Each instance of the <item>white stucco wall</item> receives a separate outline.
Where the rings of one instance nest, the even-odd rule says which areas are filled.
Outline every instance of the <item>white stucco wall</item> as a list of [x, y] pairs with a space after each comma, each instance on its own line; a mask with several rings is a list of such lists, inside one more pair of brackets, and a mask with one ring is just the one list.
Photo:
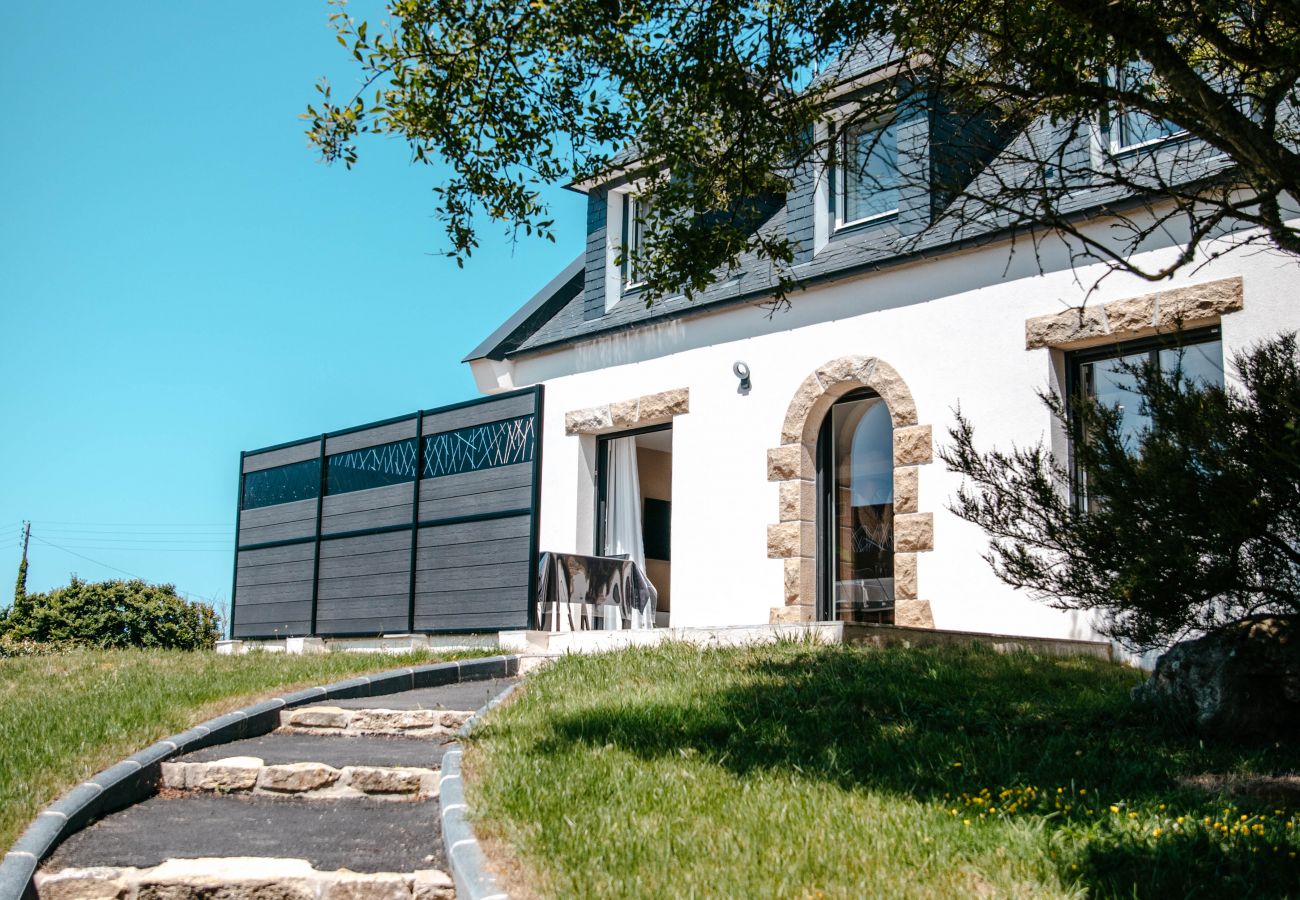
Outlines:
[[[892, 364], [912, 390], [920, 423], [933, 425], [936, 444], [945, 442], [957, 404], [970, 417], [982, 446], [1022, 444], [1050, 438], [1051, 419], [1034, 392], [1054, 385], [1062, 369], [1060, 352], [1025, 349], [1025, 319], [1083, 304], [1095, 304], [1237, 275], [1244, 277], [1245, 309], [1222, 319], [1225, 355], [1284, 329], [1300, 329], [1300, 268], [1289, 258], [1255, 252], [1231, 255], [1158, 285], [1110, 274], [1088, 295], [1103, 270], [1071, 270], [1059, 248], [1041, 248], [1042, 275], [1032, 252], [1003, 243], [842, 281], [792, 296], [792, 309], [771, 316], [756, 306], [706, 313], [505, 363], [477, 362], [476, 375], [485, 391], [545, 383], [544, 463], [540, 541], [542, 549], [591, 552], [595, 439], [565, 436], [564, 412], [681, 387], [690, 388], [690, 412], [673, 421], [673, 625], [761, 624], [783, 600], [781, 561], [767, 559], [767, 526], [778, 521], [777, 486], [766, 478], [766, 452], [778, 444], [787, 407], [801, 381], [819, 365], [845, 355], [874, 355]], [[934, 514], [935, 550], [919, 555], [919, 597], [931, 602], [936, 627], [1083, 639], [1095, 635], [1080, 616], [1058, 612], [998, 582], [981, 556], [987, 544], [982, 532], [944, 509], [960, 482], [938, 460], [920, 470], [920, 511]], [[752, 368], [753, 391], [742, 397], [730, 368], [741, 359]]]

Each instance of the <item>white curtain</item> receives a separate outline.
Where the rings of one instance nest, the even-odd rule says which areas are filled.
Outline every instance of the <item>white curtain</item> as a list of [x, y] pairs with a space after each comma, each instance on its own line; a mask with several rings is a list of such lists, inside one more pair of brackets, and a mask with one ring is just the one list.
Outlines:
[[608, 441], [605, 540], [604, 555], [625, 555], [644, 572], [645, 562], [641, 512], [641, 500], [635, 436]]

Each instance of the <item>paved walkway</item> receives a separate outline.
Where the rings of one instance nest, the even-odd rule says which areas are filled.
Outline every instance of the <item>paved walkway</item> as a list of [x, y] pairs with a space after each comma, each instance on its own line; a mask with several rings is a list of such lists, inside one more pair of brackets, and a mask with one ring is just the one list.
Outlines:
[[[179, 897], [208, 895], [197, 882], [213, 887], [217, 872], [249, 872], [247, 890], [221, 891], [223, 897], [280, 895], [276, 872], [297, 886], [287, 897], [394, 897], [392, 887], [400, 882], [415, 900], [452, 897], [442, 842], [436, 778], [445, 749], [462, 721], [517, 679], [466, 682], [376, 697], [331, 701], [320, 707], [301, 707], [281, 714], [281, 729], [263, 736], [206, 748], [164, 764], [164, 788], [157, 796], [104, 818], [66, 840], [43, 865], [38, 884], [42, 897], [153, 895], [142, 887], [149, 880], [182, 877], [194, 882], [164, 893]], [[314, 715], [324, 723], [342, 711], [348, 733], [325, 725], [300, 734], [284, 726]], [[386, 873], [365, 883], [338, 883], [356, 873]], [[174, 861], [201, 859], [206, 862], [179, 867]], [[85, 890], [94, 878], [104, 891]], [[369, 715], [383, 710], [402, 711], [400, 715]], [[420, 736], [403, 735], [402, 730], [415, 730]], [[352, 734], [358, 728], [379, 733]], [[116, 894], [118, 880], [128, 887]], [[96, 875], [77, 874], [92, 867]]]

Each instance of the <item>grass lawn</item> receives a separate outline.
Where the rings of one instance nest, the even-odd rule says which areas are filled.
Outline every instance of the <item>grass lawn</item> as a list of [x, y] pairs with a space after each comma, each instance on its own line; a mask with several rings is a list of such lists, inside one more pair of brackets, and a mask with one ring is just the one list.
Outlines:
[[231, 656], [173, 651], [88, 651], [0, 660], [0, 850], [7, 849], [40, 809], [91, 775], [158, 740], [256, 700], [295, 689], [320, 685], [356, 675], [482, 653], [414, 653], [395, 656], [339, 653], [291, 656], [265, 653]]
[[530, 678], [516, 700], [494, 714], [469, 743], [470, 800], [480, 829], [516, 886], [554, 897], [648, 897], [1279, 896], [1300, 893], [1300, 811], [1210, 795], [1181, 786], [1180, 778], [1203, 773], [1282, 774], [1300, 768], [1295, 747], [1222, 748], [1161, 728], [1131, 707], [1127, 692], [1142, 676], [1131, 669], [1091, 659], [1053, 659], [959, 648], [873, 650], [786, 644], [705, 651], [679, 644], [591, 657], [566, 657]]

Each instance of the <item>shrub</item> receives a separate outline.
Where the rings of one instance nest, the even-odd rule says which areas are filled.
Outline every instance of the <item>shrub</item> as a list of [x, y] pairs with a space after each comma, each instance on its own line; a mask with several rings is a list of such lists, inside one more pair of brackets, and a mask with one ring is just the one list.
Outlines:
[[1108, 635], [1137, 650], [1158, 647], [1189, 634], [1204, 633], [1244, 617], [1300, 614], [1300, 361], [1295, 334], [1285, 334], [1235, 356], [1233, 362], [1241, 388], [1206, 386], [1186, 378], [1180, 367], [1166, 374], [1148, 365], [1128, 367], [1136, 379], [1136, 399], [1151, 425], [1141, 431], [1135, 447], [1126, 439], [1120, 409], [1083, 400], [1072, 404], [1053, 394], [1044, 397], [1054, 416], [1077, 436], [1072, 448], [1090, 500], [1086, 508], [1062, 489], [1071, 475], [1042, 443], [1005, 452], [976, 450], [972, 425], [958, 413], [952, 444], [939, 455], [967, 480], [951, 507], [956, 514], [983, 527], [992, 540], [987, 557], [998, 577], [1062, 609], [1099, 611]]
[[210, 606], [180, 598], [173, 585], [152, 585], [140, 580], [116, 580], [90, 583], [73, 578], [69, 585], [44, 594], [29, 594], [16, 598], [14, 604], [0, 619], [0, 637], [7, 646], [16, 647], [30, 643], [90, 645], [105, 648], [210, 649], [219, 635], [217, 616]]

